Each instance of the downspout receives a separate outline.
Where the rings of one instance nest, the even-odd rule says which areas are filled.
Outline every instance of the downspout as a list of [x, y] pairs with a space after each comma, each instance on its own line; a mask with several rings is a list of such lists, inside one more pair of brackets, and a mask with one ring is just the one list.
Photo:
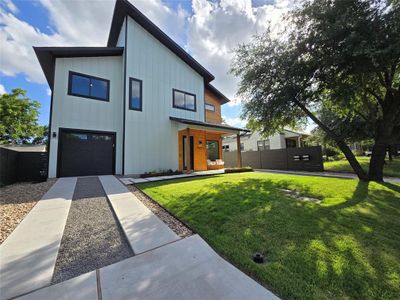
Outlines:
[[127, 70], [127, 47], [128, 23], [128, 19], [126, 15], [125, 20], [125, 35], [124, 62], [124, 85], [123, 106], [123, 128], [122, 155], [122, 174], [124, 177], [125, 173], [125, 141], [126, 121], [126, 83], [127, 79], [126, 77], [127, 73], [126, 68]]

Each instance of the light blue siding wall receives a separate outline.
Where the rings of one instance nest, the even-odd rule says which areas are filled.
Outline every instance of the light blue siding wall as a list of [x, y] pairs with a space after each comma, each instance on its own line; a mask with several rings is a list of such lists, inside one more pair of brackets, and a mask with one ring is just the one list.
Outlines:
[[[122, 120], [123, 102], [122, 98], [123, 94], [122, 78], [122, 57], [117, 57], [93, 57], [71, 58], [57, 58], [56, 62], [53, 95], [53, 108], [51, 132], [57, 132], [57, 137], [50, 138], [51, 148], [49, 167], [49, 177], [55, 177], [57, 166], [58, 136], [59, 128], [69, 128], [116, 132], [117, 145], [116, 146], [116, 173], [122, 173]], [[69, 71], [74, 71], [103, 78], [110, 80], [110, 101], [108, 102], [73, 96], [68, 96], [68, 81]]]
[[[178, 125], [169, 120], [169, 116], [179, 117], [204, 121], [204, 78], [195, 71], [133, 20], [129, 17], [128, 22], [127, 59], [126, 98], [125, 169], [125, 174], [136, 174], [159, 169], [178, 169]], [[194, 112], [173, 108], [172, 103], [172, 88], [174, 88], [195, 94], [197, 111]], [[143, 81], [143, 111], [138, 111], [129, 110], [129, 76]]]

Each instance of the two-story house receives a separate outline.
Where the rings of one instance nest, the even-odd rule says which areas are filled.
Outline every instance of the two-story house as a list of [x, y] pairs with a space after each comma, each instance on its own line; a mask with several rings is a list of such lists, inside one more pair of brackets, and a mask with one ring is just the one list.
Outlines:
[[52, 92], [49, 131], [49, 177], [112, 174], [128, 175], [163, 169], [182, 170], [208, 170], [212, 162], [222, 158], [222, 136], [236, 134], [238, 138], [241, 129], [221, 124], [221, 105], [230, 101], [210, 83], [215, 77], [209, 72], [130, 3], [125, 0], [117, 0], [114, 11], [107, 47], [34, 47], [37, 56]]
[[[256, 131], [252, 132], [246, 132], [241, 134], [240, 138], [240, 151], [257, 151], [301, 147], [305, 146], [305, 139], [309, 136], [308, 134], [292, 131], [293, 130], [284, 129], [284, 130], [268, 137], [263, 137], [260, 133]], [[237, 146], [237, 136], [227, 136], [223, 138], [223, 151], [229, 152], [230, 151], [236, 151], [238, 147]]]

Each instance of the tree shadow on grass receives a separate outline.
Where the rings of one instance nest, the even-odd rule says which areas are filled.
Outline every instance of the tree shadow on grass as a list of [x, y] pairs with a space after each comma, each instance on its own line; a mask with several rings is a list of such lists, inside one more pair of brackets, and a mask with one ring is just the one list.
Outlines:
[[[330, 206], [301, 202], [286, 196], [280, 189], [285, 188], [293, 188], [293, 181], [247, 178], [233, 182], [227, 181], [216, 183], [205, 178], [196, 178], [189, 181], [205, 180], [200, 189], [174, 195], [175, 200], [163, 204], [185, 221], [213, 246], [221, 255], [250, 275], [285, 298], [355, 298], [393, 298], [400, 293], [396, 275], [400, 273], [400, 256], [399, 219], [397, 214], [400, 210], [400, 201], [396, 201], [397, 186], [383, 184], [392, 191], [385, 189], [376, 189], [374, 184], [359, 182], [355, 187], [351, 195], [338, 204]], [[251, 254], [256, 251], [266, 252], [268, 264], [263, 265], [254, 264], [251, 260]], [[307, 184], [299, 184], [294, 187], [301, 190], [301, 194], [319, 197], [324, 195], [313, 195]]]

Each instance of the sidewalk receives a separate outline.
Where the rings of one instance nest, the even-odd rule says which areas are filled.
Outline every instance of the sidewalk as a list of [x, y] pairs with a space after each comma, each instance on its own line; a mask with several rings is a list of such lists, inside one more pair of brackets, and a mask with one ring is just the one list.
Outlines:
[[168, 300], [201, 299], [216, 299], [278, 300], [280, 299], [249, 277], [224, 260], [198, 235], [189, 237], [102, 268], [98, 271], [94, 271], [53, 286], [39, 290], [18, 299], [23, 300], [90, 299], [117, 300], [145, 300], [164, 299]]
[[[355, 179], [359, 179], [358, 178], [355, 174], [351, 173], [339, 172], [319, 172], [297, 171], [276, 170], [270, 169], [254, 169], [254, 171], [259, 172], [267, 172], [271, 173], [288, 174], [299, 175], [310, 176], [331, 177], [336, 178]], [[384, 181], [387, 182], [398, 184], [400, 184], [400, 178], [392, 177], [384, 177]]]

